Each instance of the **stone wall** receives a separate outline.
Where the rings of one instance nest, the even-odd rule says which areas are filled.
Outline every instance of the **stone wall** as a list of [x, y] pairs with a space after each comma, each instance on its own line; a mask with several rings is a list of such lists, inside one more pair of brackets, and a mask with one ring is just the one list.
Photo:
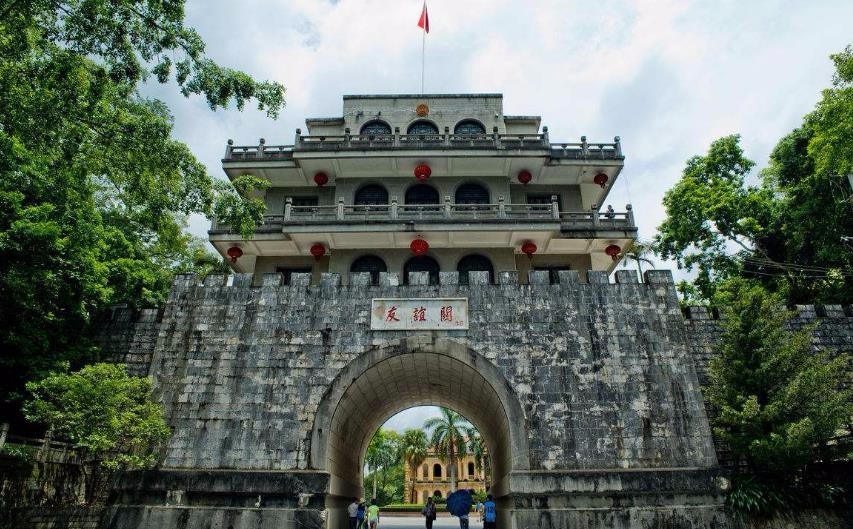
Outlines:
[[[266, 528], [268, 522], [338, 527], [341, 504], [355, 489], [361, 454], [369, 434], [394, 412], [419, 404], [443, 404], [463, 412], [485, 433], [498, 467], [495, 490], [503, 516], [518, 527], [560, 527], [581, 523], [589, 527], [717, 527], [723, 523], [714, 451], [683, 319], [670, 272], [650, 271], [642, 284], [632, 271], [619, 271], [614, 285], [603, 272], [590, 272], [583, 284], [576, 271], [565, 271], [552, 285], [546, 272], [531, 272], [528, 284], [520, 284], [517, 272], [498, 272], [496, 284], [489, 284], [487, 273], [471, 273], [469, 285], [459, 285], [456, 272], [441, 273], [441, 285], [428, 285], [426, 274], [411, 274], [408, 285], [401, 285], [396, 274], [383, 274], [377, 287], [369, 285], [368, 274], [353, 274], [344, 286], [338, 274], [324, 274], [319, 285], [309, 285], [309, 275], [294, 275], [286, 286], [277, 273], [264, 276], [262, 286], [253, 286], [251, 275], [209, 276], [202, 285], [192, 276], [178, 276], [159, 324], [122, 325], [116, 344], [127, 344], [127, 359], [151, 359], [150, 372], [174, 433], [161, 471], [124, 479], [107, 526], [120, 529], [168, 525], [177, 515], [196, 520], [185, 527], [198, 527], [227, 516]], [[469, 302], [470, 329], [426, 332], [374, 331], [369, 329], [371, 297], [467, 297]], [[421, 361], [424, 368], [400, 368]], [[276, 478], [283, 489], [267, 484]]]
[[[853, 351], [853, 307], [837, 305], [816, 306], [812, 305], [797, 305], [795, 316], [789, 321], [791, 330], [797, 330], [809, 326], [814, 326], [812, 342], [815, 350]], [[695, 363], [700, 382], [706, 385], [708, 368], [723, 331], [718, 313], [702, 306], [692, 306], [686, 308], [684, 312], [687, 334], [690, 338], [688, 346]]]
[[130, 375], [143, 376], [148, 374], [159, 330], [162, 313], [159, 309], [144, 309], [139, 312], [123, 306], [115, 306], [112, 311], [111, 318], [103, 324], [96, 338], [101, 348], [101, 357], [104, 361], [127, 364]]

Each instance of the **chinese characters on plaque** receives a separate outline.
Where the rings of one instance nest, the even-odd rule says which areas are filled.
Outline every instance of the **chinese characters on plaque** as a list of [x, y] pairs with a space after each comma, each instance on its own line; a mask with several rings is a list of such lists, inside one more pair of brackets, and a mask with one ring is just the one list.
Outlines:
[[468, 298], [447, 298], [443, 299], [431, 298], [373, 298], [371, 308], [371, 330], [437, 330], [468, 329]]

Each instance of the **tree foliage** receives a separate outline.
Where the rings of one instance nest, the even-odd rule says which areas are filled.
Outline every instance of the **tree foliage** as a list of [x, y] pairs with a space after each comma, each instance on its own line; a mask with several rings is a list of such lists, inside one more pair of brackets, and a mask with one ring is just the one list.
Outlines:
[[24, 382], [42, 376], [66, 360], [78, 365], [97, 356], [91, 337], [92, 326], [110, 303], [125, 303], [137, 307], [154, 305], [163, 301], [175, 271], [222, 269], [217, 258], [209, 256], [200, 243], [183, 232], [189, 214], [215, 215], [249, 233], [261, 216], [264, 205], [250, 194], [265, 183], [248, 175], [232, 184], [211, 178], [185, 145], [172, 139], [173, 119], [164, 103], [142, 97], [136, 88], [144, 80], [175, 81], [185, 95], [203, 95], [213, 109], [233, 104], [241, 109], [251, 99], [274, 117], [283, 105], [283, 86], [254, 80], [244, 73], [219, 66], [204, 54], [204, 44], [197, 33], [184, 25], [184, 1], [168, 0], [164, 2], [85, 0], [59, 2], [11, 0], [0, 7], [0, 337], [0, 398], [6, 410], [14, 410], [22, 397]]
[[427, 453], [427, 440], [426, 433], [420, 429], [406, 429], [403, 434], [400, 447], [403, 460], [408, 468], [411, 479], [411, 484], [408, 492], [408, 500], [414, 503], [418, 499], [414, 497], [415, 491], [414, 482], [417, 475], [417, 467], [425, 460]]
[[477, 435], [476, 429], [461, 415], [447, 408], [440, 408], [441, 416], [427, 419], [423, 427], [430, 431], [430, 447], [447, 462], [449, 469], [450, 487], [452, 492], [456, 490], [457, 457], [467, 454], [467, 440]]
[[718, 413], [712, 418], [715, 434], [730, 447], [734, 455], [745, 459], [752, 469], [790, 475], [809, 463], [833, 458], [831, 440], [853, 415], [852, 393], [849, 388], [846, 369], [850, 361], [849, 353], [813, 352], [811, 340], [813, 328], [809, 327], [794, 331], [788, 330], [785, 325], [793, 315], [783, 307], [782, 298], [749, 281], [737, 280], [728, 283], [718, 294], [718, 305], [725, 307], [724, 332], [717, 356], [711, 361], [706, 396]]
[[44, 424], [58, 437], [69, 441], [77, 448], [99, 459], [102, 466], [111, 469], [125, 469], [148, 468], [156, 463], [160, 446], [168, 439], [170, 432], [165, 422], [162, 408], [151, 400], [151, 383], [146, 377], [130, 377], [124, 365], [97, 363], [72, 373], [54, 373], [39, 381], [27, 383], [27, 388], [32, 394], [32, 399], [24, 406], [27, 419]]
[[752, 186], [746, 182], [755, 163], [745, 157], [737, 134], [714, 140], [706, 154], [688, 159], [682, 178], [663, 198], [667, 217], [658, 230], [655, 249], [662, 257], [675, 259], [678, 266], [698, 272], [693, 284], [681, 289], [701, 300], [710, 301], [720, 284], [728, 278], [745, 277], [759, 280], [768, 290], [782, 294], [788, 303], [849, 303], [853, 297], [853, 203], [848, 176], [853, 173], [853, 49], [848, 46], [843, 52], [832, 56], [836, 69], [833, 87], [825, 90], [814, 111], [805, 116], [802, 125], [780, 140], [772, 152], [769, 163]]
[[364, 479], [365, 490], [372, 491], [372, 497], [376, 498], [380, 504], [403, 501], [403, 463], [402, 438], [396, 431], [380, 428], [370, 440], [365, 457], [365, 463], [368, 469]]

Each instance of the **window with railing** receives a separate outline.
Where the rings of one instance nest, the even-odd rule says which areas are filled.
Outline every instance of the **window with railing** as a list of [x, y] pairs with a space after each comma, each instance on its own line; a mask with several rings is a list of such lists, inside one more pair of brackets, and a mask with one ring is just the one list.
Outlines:
[[355, 194], [354, 201], [354, 205], [388, 205], [388, 192], [383, 186], [376, 184], [368, 184], [358, 189]]
[[308, 267], [290, 268], [292, 267], [279, 267], [275, 270], [283, 276], [283, 285], [291, 285], [292, 274], [303, 273], [312, 273], [312, 268]]
[[485, 135], [485, 127], [478, 121], [471, 119], [466, 119], [456, 124], [454, 128], [454, 134], [459, 135], [468, 135], [472, 136], [477, 135]]
[[407, 209], [413, 211], [422, 210], [437, 211], [440, 200], [438, 190], [427, 184], [417, 184], [407, 189], [404, 197], [406, 205], [423, 206], [435, 205], [435, 208], [409, 208]]
[[360, 135], [391, 135], [391, 127], [386, 123], [380, 120], [373, 120], [364, 124], [360, 130]]
[[[409, 277], [409, 273], [414, 272], [428, 272], [429, 276], [429, 284], [434, 285], [438, 284], [440, 267], [436, 260], [428, 256], [417, 256], [409, 259], [404, 266], [404, 284], [408, 284]], [[441, 477], [440, 473], [435, 477]]]
[[434, 123], [424, 120], [420, 120], [413, 123], [409, 126], [407, 130], [407, 134], [412, 135], [438, 135], [438, 127]]
[[370, 273], [371, 277], [371, 284], [378, 284], [379, 280], [379, 274], [382, 272], [387, 272], [387, 265], [380, 257], [373, 255], [365, 255], [354, 260], [350, 267], [350, 271], [355, 273], [364, 272]]
[[489, 273], [489, 279], [490, 283], [494, 283], [494, 271], [492, 263], [487, 257], [477, 254], [474, 254], [463, 257], [457, 264], [457, 270], [460, 274], [458, 279], [460, 284], [469, 284], [469, 272], [474, 271], [485, 271]]

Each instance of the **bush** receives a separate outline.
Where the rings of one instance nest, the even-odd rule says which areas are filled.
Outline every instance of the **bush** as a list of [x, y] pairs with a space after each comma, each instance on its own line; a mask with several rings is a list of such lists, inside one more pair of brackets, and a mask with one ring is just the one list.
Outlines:
[[728, 506], [736, 517], [740, 518], [768, 516], [784, 508], [786, 504], [784, 494], [775, 487], [761, 481], [754, 476], [742, 476], [734, 479], [733, 484], [726, 501]]
[[395, 503], [393, 503], [380, 507], [383, 511], [406, 512], [421, 512], [423, 505], [421, 504]]
[[72, 373], [54, 373], [37, 382], [29, 382], [26, 387], [34, 396], [24, 407], [25, 414], [29, 420], [44, 424], [59, 438], [70, 441], [75, 448], [97, 458], [102, 466], [109, 470], [153, 467], [157, 460], [159, 447], [169, 438], [170, 431], [165, 422], [162, 407], [151, 400], [151, 382], [145, 377], [130, 377], [124, 365], [98, 363]]

